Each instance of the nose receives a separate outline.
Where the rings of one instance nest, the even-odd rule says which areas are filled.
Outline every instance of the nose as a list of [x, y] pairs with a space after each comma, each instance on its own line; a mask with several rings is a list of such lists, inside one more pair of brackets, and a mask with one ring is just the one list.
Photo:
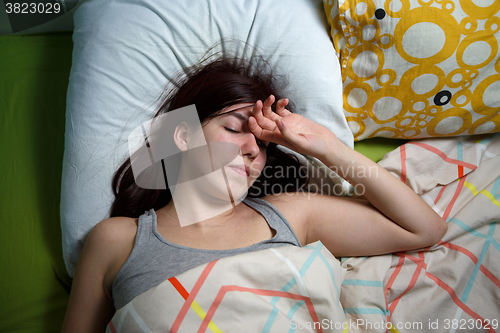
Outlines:
[[248, 133], [245, 137], [240, 147], [242, 155], [248, 157], [252, 160], [256, 158], [260, 153], [260, 149], [257, 143], [257, 141], [254, 135], [249, 133]]

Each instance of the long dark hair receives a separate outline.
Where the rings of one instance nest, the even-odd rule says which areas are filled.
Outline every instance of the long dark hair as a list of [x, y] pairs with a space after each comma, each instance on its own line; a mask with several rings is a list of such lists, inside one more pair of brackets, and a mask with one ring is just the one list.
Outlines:
[[[286, 84], [286, 79], [282, 76], [275, 75], [269, 65], [261, 58], [250, 61], [240, 58], [219, 57], [215, 60], [206, 58], [187, 70], [170, 84], [170, 88], [166, 89], [160, 98], [160, 106], [154, 117], [195, 103], [200, 122], [207, 120], [215, 116], [226, 107], [241, 103], [255, 103], [258, 99], [263, 101], [271, 94], [275, 96], [277, 100], [282, 98], [281, 93]], [[121, 216], [132, 217], [136, 218], [151, 208], [157, 210], [168, 204], [172, 197], [167, 185], [167, 190], [153, 190], [141, 188], [136, 184], [132, 170], [130, 157], [115, 172], [112, 182], [112, 188], [115, 198], [110, 213], [110, 217]], [[308, 182], [304, 175], [291, 174], [282, 171], [291, 169], [300, 170], [300, 163], [295, 156], [288, 154], [277, 148], [276, 144], [270, 143], [266, 151], [267, 155], [266, 172], [260, 175], [248, 192], [248, 197], [260, 197], [278, 192], [285, 188], [289, 191], [297, 191]], [[276, 173], [272, 170], [280, 170], [279, 177], [268, 177]], [[293, 106], [289, 104], [288, 109], [293, 112]]]

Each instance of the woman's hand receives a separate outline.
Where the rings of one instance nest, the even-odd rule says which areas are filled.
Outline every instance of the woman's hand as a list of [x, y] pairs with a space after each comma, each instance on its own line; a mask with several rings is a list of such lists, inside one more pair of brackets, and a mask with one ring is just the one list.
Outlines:
[[329, 130], [323, 126], [300, 115], [292, 113], [285, 108], [288, 103], [288, 99], [282, 99], [277, 101], [276, 106], [276, 114], [271, 108], [276, 98], [271, 94], [264, 102], [257, 101], [253, 109], [253, 116], [249, 120], [249, 127], [253, 134], [259, 139], [263, 141], [269, 141], [286, 147], [300, 153], [320, 158], [331, 154], [334, 149], [333, 146], [338, 143], [336, 136]]

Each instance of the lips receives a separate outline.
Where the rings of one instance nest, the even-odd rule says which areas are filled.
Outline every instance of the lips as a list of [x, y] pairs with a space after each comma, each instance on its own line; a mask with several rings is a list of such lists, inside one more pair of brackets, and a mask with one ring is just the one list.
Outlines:
[[235, 172], [241, 175], [242, 176], [248, 177], [250, 174], [250, 169], [248, 166], [244, 165], [231, 165], [227, 166], [229, 167]]

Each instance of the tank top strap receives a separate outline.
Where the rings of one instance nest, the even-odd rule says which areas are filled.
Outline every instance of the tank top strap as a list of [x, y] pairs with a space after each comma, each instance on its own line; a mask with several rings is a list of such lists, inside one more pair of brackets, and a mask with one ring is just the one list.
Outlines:
[[112, 288], [112, 292], [113, 294], [117, 287], [122, 288], [121, 284], [123, 279], [123, 275], [127, 276], [130, 272], [130, 265], [139, 258], [149, 251], [148, 245], [154, 235], [153, 231], [154, 223], [156, 220], [156, 215], [154, 209], [150, 209], [149, 211], [145, 211], [138, 219], [138, 227], [135, 239], [134, 246], [131, 253], [121, 268], [118, 272], [113, 283]]
[[298, 246], [302, 246], [293, 229], [285, 217], [275, 206], [268, 202], [262, 199], [258, 198], [245, 198], [243, 202], [249, 206], [254, 209], [262, 215], [268, 223], [272, 229], [276, 230], [277, 234], [276, 240], [287, 239], [293, 239], [293, 243]]
[[271, 227], [276, 228], [277, 226], [277, 220], [281, 220], [286, 221], [286, 219], [273, 205], [262, 199], [258, 198], [245, 198], [244, 203], [251, 207], [262, 215], [270, 225]]
[[146, 212], [140, 216], [138, 222], [138, 228], [134, 248], [137, 252], [141, 247], [142, 244], [146, 244], [150, 241], [151, 237], [154, 237], [154, 230], [156, 227], [156, 215], [153, 208], [148, 211], [144, 211]]

